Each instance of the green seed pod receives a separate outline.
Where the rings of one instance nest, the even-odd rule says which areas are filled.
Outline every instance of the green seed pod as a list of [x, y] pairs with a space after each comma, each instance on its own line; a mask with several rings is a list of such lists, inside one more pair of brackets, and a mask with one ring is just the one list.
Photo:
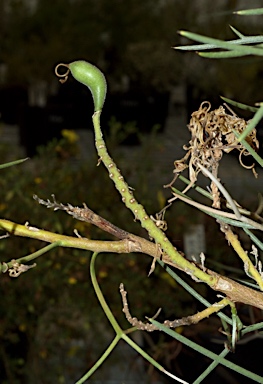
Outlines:
[[107, 85], [105, 77], [103, 73], [95, 66], [83, 60], [79, 60], [73, 62], [68, 65], [73, 77], [79, 82], [83, 84], [89, 88], [92, 94], [93, 99], [94, 103], [94, 108], [95, 112], [102, 110], [103, 105], [106, 97]]

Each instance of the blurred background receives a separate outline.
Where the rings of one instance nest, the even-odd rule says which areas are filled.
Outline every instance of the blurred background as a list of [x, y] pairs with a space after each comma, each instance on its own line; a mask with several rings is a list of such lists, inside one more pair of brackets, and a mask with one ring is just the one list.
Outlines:
[[[76, 129], [92, 127], [87, 118], [87, 110], [91, 109], [91, 97], [84, 87], [70, 80], [64, 85], [60, 84], [54, 74], [55, 65], [61, 62], [67, 63], [77, 59], [84, 59], [96, 64], [106, 74], [109, 87], [108, 95], [103, 116], [106, 123], [114, 116], [120, 122], [136, 121], [140, 131], [150, 131], [155, 123], [163, 127], [167, 116], [169, 102], [182, 104], [190, 115], [203, 98], [218, 100], [218, 95], [242, 99], [242, 101], [252, 103], [260, 99], [260, 88], [255, 80], [261, 77], [261, 59], [246, 58], [221, 61], [201, 60], [191, 53], [177, 53], [172, 47], [187, 42], [176, 34], [178, 29], [185, 29], [223, 39], [231, 39], [235, 38], [229, 27], [229, 23], [246, 34], [260, 34], [261, 23], [257, 17], [239, 17], [232, 15], [232, 11], [246, 6], [246, 2], [238, 0], [215, 1], [212, 8], [210, 1], [203, 0], [198, 2], [178, 0], [161, 0], [156, 2], [132, 0], [127, 3], [120, 0], [88, 0], [55, 1], [33, 0], [0, 0], [0, 111], [2, 121], [7, 124], [18, 124], [20, 140], [29, 156], [34, 155], [36, 146], [49, 140], [64, 128]], [[260, 6], [260, 1], [251, 1], [250, 7]], [[38, 129], [34, 129], [37, 120]]]
[[[216, 61], [202, 59], [193, 53], [179, 52], [172, 47], [188, 43], [176, 33], [182, 29], [222, 39], [235, 39], [229, 23], [246, 35], [262, 34], [262, 17], [242, 17], [231, 14], [234, 10], [247, 8], [249, 2], [240, 0], [143, 0], [0, 0], [0, 163], [26, 156], [32, 158], [23, 165], [1, 171], [0, 188], [0, 215], [21, 224], [29, 221], [31, 225], [71, 236], [76, 228], [81, 235], [94, 239], [113, 239], [86, 223], [76, 221], [62, 212], [51, 212], [33, 201], [32, 194], [47, 200], [53, 192], [59, 201], [80, 206], [84, 202], [93, 210], [122, 228], [142, 236], [147, 236], [123, 206], [103, 167], [96, 167], [97, 159], [94, 147], [91, 117], [93, 110], [92, 99], [88, 89], [71, 79], [61, 85], [53, 72], [57, 64], [83, 59], [95, 64], [105, 73], [108, 84], [108, 94], [102, 116], [102, 126], [110, 152], [135, 190], [136, 197], [143, 203], [150, 214], [154, 214], [163, 208], [170, 193], [162, 187], [173, 179], [173, 161], [185, 153], [181, 147], [189, 141], [187, 126], [191, 115], [204, 100], [210, 100], [213, 109], [221, 105], [220, 94], [251, 105], [262, 99], [262, 59], [250, 57], [232, 60]], [[60, 248], [38, 259], [37, 267], [14, 280], [3, 274], [0, 284], [2, 303], [0, 310], [0, 383], [5, 384], [33, 384], [73, 383], [91, 366], [105, 349], [113, 336], [94, 295], [89, 276], [89, 252]], [[151, 316], [162, 306], [160, 321], [193, 314], [202, 308], [158, 266], [148, 279], [151, 260], [138, 255], [99, 255], [97, 270], [99, 282], [116, 317], [123, 327], [129, 327], [122, 314], [118, 286], [123, 281], [128, 292], [132, 314], [143, 320], [145, 315]], [[213, 221], [181, 203], [176, 203], [167, 213], [168, 235], [178, 249], [183, 250], [186, 236], [192, 236], [193, 246], [191, 252], [204, 250], [216, 264], [210, 265], [221, 273], [228, 264], [237, 274], [241, 267]], [[138, 342], [168, 369], [186, 380], [193, 381], [209, 362], [161, 334], [153, 335], [139, 333]], [[96, 383], [140, 382], [145, 383], [167, 383], [166, 378], [156, 373], [139, 357], [122, 344], [116, 354], [90, 381]], [[240, 170], [237, 159], [232, 154], [220, 176], [238, 200], [256, 207], [257, 202], [255, 181], [251, 172]], [[44, 244], [31, 240], [9, 238], [0, 241], [1, 261], [11, 260], [38, 250]], [[204, 321], [199, 327], [179, 329], [188, 337], [216, 351], [224, 346], [222, 340], [215, 344], [210, 340], [221, 324], [215, 318]], [[243, 383], [243, 378], [219, 367], [206, 383]], [[250, 360], [244, 357], [251, 353], [241, 348], [231, 358], [249, 369], [261, 370], [255, 356]], [[257, 311], [244, 309], [242, 314], [248, 322], [261, 316]], [[262, 2], [250, 0], [249, 8], [261, 7]], [[205, 286], [197, 285], [201, 294], [208, 294]], [[217, 298], [209, 293], [211, 301]]]

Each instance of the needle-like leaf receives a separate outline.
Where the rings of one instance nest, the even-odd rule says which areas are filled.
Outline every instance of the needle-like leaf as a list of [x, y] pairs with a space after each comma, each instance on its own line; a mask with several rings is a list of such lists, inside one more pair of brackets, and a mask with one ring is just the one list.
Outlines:
[[262, 15], [263, 13], [263, 8], [256, 8], [256, 9], [240, 10], [232, 13], [234, 13], [234, 14], [247, 16], [252, 15]]

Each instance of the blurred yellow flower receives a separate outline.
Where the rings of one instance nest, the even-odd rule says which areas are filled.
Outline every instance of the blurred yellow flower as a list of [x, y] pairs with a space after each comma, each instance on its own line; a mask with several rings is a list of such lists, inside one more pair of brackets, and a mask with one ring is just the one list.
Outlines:
[[19, 329], [21, 332], [25, 332], [27, 327], [26, 328], [26, 324], [23, 323], [19, 325]]
[[36, 177], [34, 180], [34, 181], [36, 184], [40, 184], [42, 182], [42, 178], [40, 177]]
[[86, 257], [80, 257], [79, 260], [80, 264], [84, 265], [85, 264], [88, 262], [88, 258]]
[[104, 269], [103, 269], [99, 271], [98, 276], [103, 279], [104, 278], [106, 278], [108, 276], [108, 272]]
[[61, 132], [62, 136], [70, 143], [72, 144], [79, 140], [79, 136], [77, 135], [75, 131], [66, 129], [63, 129]]
[[42, 359], [46, 359], [48, 354], [46, 349], [41, 349], [39, 352], [39, 354]]
[[68, 282], [69, 284], [73, 285], [77, 283], [77, 279], [74, 277], [69, 277]]

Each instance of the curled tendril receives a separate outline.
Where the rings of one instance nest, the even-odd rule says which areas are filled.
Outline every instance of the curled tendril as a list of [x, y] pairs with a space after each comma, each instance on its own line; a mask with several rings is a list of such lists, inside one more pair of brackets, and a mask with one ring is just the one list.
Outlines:
[[[63, 84], [64, 83], [67, 81], [69, 73], [70, 73], [69, 65], [67, 64], [62, 63], [58, 64], [55, 68], [55, 73], [57, 77], [60, 77], [59, 81]], [[67, 71], [65, 73], [61, 74], [58, 72], [58, 68], [60, 67], [66, 67], [67, 69]]]
[[239, 161], [242, 167], [244, 167], [246, 169], [253, 169], [255, 165], [255, 163], [254, 163], [251, 165], [245, 165], [242, 160], [242, 156], [248, 156], [251, 154], [247, 151], [245, 150], [247, 149], [243, 149], [243, 151], [242, 149], [239, 155]]

